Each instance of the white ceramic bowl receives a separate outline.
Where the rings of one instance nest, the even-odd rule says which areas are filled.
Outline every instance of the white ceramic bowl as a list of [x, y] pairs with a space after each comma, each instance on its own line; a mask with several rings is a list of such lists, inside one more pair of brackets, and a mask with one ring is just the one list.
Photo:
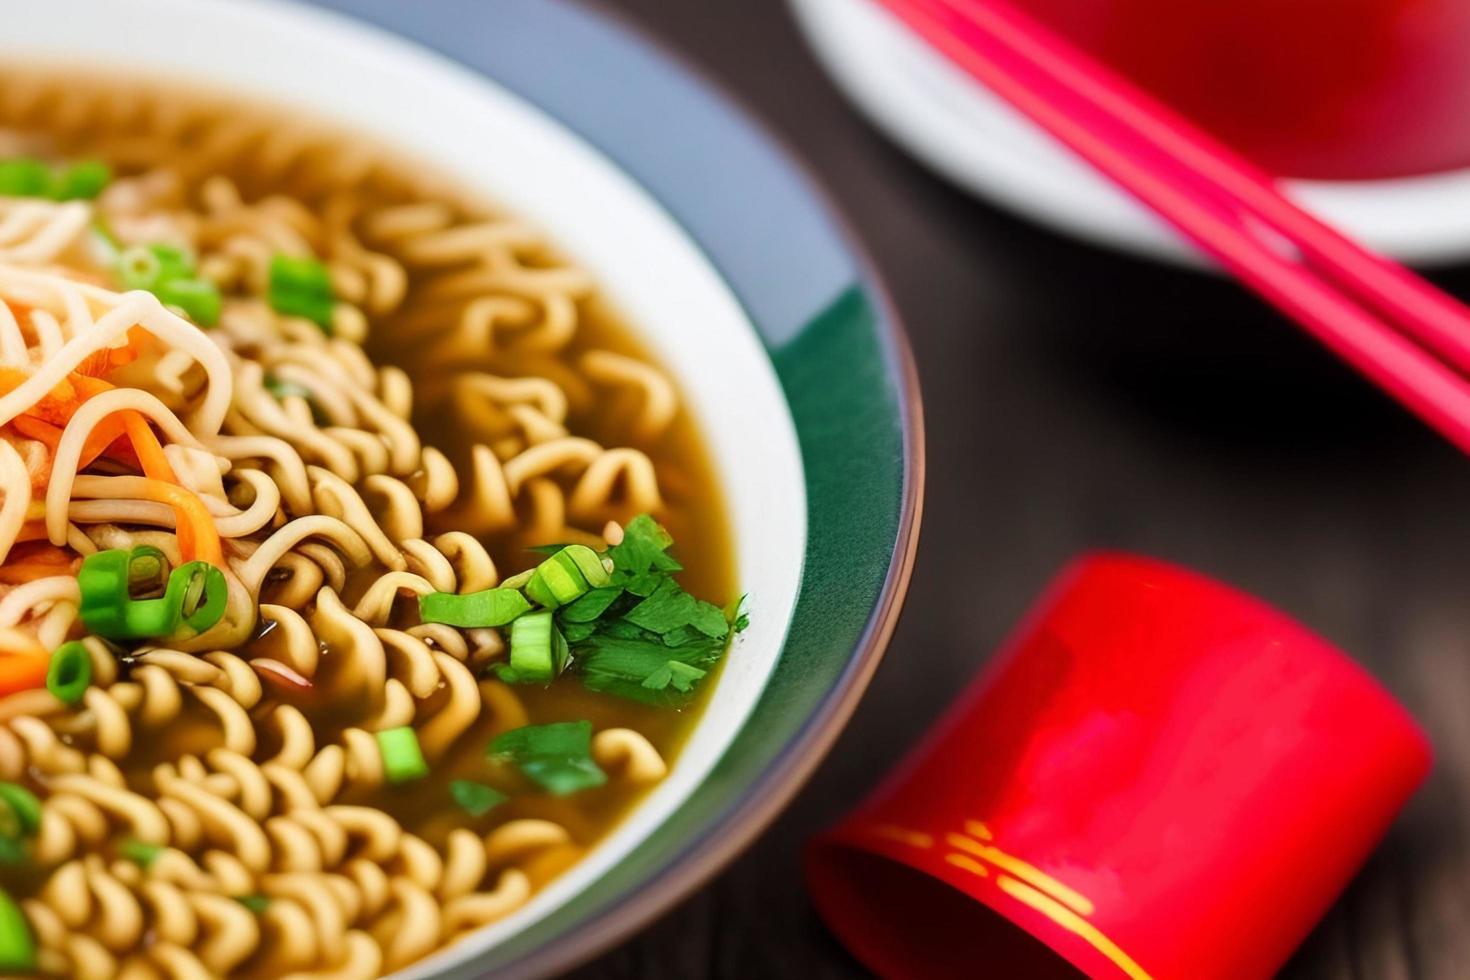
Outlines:
[[700, 249], [649, 195], [588, 144], [505, 90], [454, 63], [385, 33], [339, 16], [281, 2], [205, 0], [50, 0], [11, 7], [0, 35], [0, 56], [191, 79], [327, 118], [428, 162], [537, 223], [591, 272], [678, 378], [710, 446], [729, 508], [741, 587], [751, 595], [752, 624], [720, 679], [718, 692], [668, 777], [635, 812], [581, 862], [517, 912], [459, 945], [403, 971], [404, 976], [429, 976], [447, 960], [463, 961], [548, 914], [620, 860], [698, 786], [741, 728], [777, 660], [795, 605], [805, 549], [806, 507], [801, 459], [791, 416], [770, 362], [747, 315]]

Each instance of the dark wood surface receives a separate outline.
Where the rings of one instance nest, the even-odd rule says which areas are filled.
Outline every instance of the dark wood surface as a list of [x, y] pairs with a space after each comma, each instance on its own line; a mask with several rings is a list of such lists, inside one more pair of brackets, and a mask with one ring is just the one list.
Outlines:
[[[1458, 978], [1470, 976], [1470, 587], [1470, 464], [1228, 282], [1108, 254], [1039, 231], [965, 197], [919, 167], [858, 117], [819, 70], [779, 0], [608, 0], [606, 4], [670, 43], [751, 108], [819, 174], [874, 258], [896, 301], [916, 350], [927, 415], [929, 466], [924, 533], [907, 609], [887, 658], [847, 732], [798, 800], [740, 861], [642, 935], [576, 973], [579, 980], [645, 977], [844, 978], [864, 972], [823, 929], [804, 892], [797, 861], [802, 841], [852, 806], [978, 668], [1052, 574], [1070, 557], [1090, 547], [1120, 547], [1183, 562], [1268, 599], [1352, 652], [1408, 704], [1430, 731], [1439, 755], [1434, 775], [1369, 864], [1285, 972], [1290, 978]], [[1470, 296], [1470, 275], [1451, 272], [1443, 281]]]

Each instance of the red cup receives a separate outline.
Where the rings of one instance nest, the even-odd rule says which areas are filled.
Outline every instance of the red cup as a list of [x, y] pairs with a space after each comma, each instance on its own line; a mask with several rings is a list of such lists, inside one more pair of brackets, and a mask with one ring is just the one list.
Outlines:
[[1332, 904], [1429, 770], [1429, 743], [1406, 711], [1361, 668], [1320, 638], [1256, 600], [1184, 570], [1142, 558], [1102, 554], [1081, 560], [1060, 577], [1003, 653], [877, 791], [837, 828], [813, 841], [806, 855], [808, 881], [819, 912], [855, 954], [884, 978], [1063, 977], [1247, 980], [1272, 976]]
[[1463, 0], [1102, 0], [1014, 0], [1018, 4], [1271, 171], [1282, 175], [1358, 179], [1425, 173], [1470, 166], [1470, 4]]

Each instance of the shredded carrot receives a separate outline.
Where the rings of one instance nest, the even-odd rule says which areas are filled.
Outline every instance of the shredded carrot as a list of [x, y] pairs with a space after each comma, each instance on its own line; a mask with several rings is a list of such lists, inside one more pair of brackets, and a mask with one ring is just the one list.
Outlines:
[[0, 567], [0, 584], [11, 585], [21, 585], [38, 579], [61, 575], [75, 575], [80, 568], [80, 560], [76, 559], [65, 565], [56, 565], [40, 562], [17, 562], [10, 560]]
[[38, 540], [17, 544], [12, 548], [0, 570], [0, 584], [19, 585], [39, 578], [67, 574], [76, 574], [82, 560], [70, 549], [57, 547], [45, 541]]
[[48, 531], [44, 520], [28, 520], [23, 525], [16, 539], [17, 542], [39, 541], [48, 539]]
[[7, 559], [7, 564], [15, 561], [56, 566], [68, 566], [76, 560], [76, 554], [68, 548], [59, 547], [46, 543], [27, 543], [12, 548]]
[[0, 656], [0, 694], [6, 695], [44, 687], [49, 667], [50, 657], [44, 651], [38, 654]]
[[125, 410], [118, 413], [145, 475], [151, 479], [178, 484], [178, 479], [147, 419], [137, 410]]
[[36, 639], [14, 628], [0, 631], [0, 696], [7, 695], [44, 686], [49, 666], [50, 656]]
[[[138, 460], [130, 443], [125, 440], [126, 435], [122, 419], [114, 415], [102, 420], [89, 435], [83, 446], [77, 469], [83, 470], [104, 455], [126, 465], [138, 467]], [[23, 436], [43, 443], [54, 455], [63, 433], [61, 428], [30, 415], [19, 415], [9, 423]], [[39, 483], [33, 473], [33, 484], [41, 486], [49, 479], [50, 463], [49, 458]]]
[[[186, 561], [200, 559], [224, 568], [222, 548], [213, 519], [199, 496], [181, 485], [148, 419], [136, 410], [123, 409], [99, 421], [83, 447], [78, 469], [83, 469], [103, 454], [135, 464], [144, 474], [148, 490], [144, 497], [170, 505], [176, 513], [179, 550]], [[54, 456], [64, 428], [83, 402], [115, 386], [84, 371], [99, 370], [98, 364], [86, 363], [12, 423], [17, 432], [46, 444]], [[129, 331], [129, 344], [113, 351], [134, 350], [125, 360], [109, 361], [107, 370], [133, 360], [152, 337], [137, 327]], [[31, 375], [19, 369], [0, 366], [0, 395], [16, 388]], [[17, 541], [28, 541], [46, 537], [45, 527], [29, 521], [22, 529]]]
[[225, 567], [219, 536], [212, 517], [199, 496], [183, 487], [155, 479], [144, 479], [144, 491], [140, 496], [172, 506], [178, 516], [177, 534], [181, 556], [185, 561], [204, 560], [221, 568]]
[[146, 349], [152, 340], [152, 335], [140, 326], [134, 326], [127, 332], [127, 343], [118, 347], [99, 349], [83, 360], [73, 372], [78, 375], [100, 378], [138, 359]]
[[[55, 424], [64, 425], [74, 412], [79, 403], [77, 393], [70, 376], [54, 387], [25, 413]], [[30, 378], [30, 372], [17, 368], [0, 366], [0, 394], [6, 394], [18, 387]]]
[[23, 436], [44, 443], [54, 454], [59, 443], [63, 429], [35, 417], [22, 414], [11, 421], [11, 425]]

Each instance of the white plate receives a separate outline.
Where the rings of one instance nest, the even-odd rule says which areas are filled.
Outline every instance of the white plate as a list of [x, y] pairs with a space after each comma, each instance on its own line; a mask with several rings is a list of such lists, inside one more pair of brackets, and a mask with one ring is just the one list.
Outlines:
[[[1203, 260], [1172, 230], [933, 50], [872, 0], [790, 0], [799, 21], [822, 61], [841, 87], [876, 124], [929, 166], [970, 192], [1048, 227], [1092, 242], [1164, 260], [1196, 264]], [[1445, 264], [1470, 256], [1470, 170], [1419, 177], [1365, 182], [1289, 182], [1296, 199], [1359, 241], [1404, 261], [1419, 264]]]

